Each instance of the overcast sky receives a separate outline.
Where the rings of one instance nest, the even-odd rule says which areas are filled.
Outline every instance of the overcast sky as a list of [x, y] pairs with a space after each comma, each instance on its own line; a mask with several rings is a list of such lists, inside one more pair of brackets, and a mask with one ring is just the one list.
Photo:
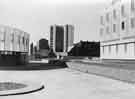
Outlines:
[[75, 42], [79, 42], [81, 40], [86, 40], [91, 41], [93, 40], [98, 41], [99, 39], [99, 17], [105, 7], [109, 2], [111, 0], [0, 0], [0, 24], [2, 24], [18, 28], [31, 34], [31, 41], [36, 41], [43, 37], [49, 39], [49, 33], [50, 25], [57, 24], [73, 24], [75, 27], [75, 35], [74, 39]]

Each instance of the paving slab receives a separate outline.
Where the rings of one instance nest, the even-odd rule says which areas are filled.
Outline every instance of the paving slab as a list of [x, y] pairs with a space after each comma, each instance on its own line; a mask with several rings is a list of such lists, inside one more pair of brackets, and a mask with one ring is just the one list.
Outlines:
[[95, 74], [96, 75], [108, 77], [110, 78], [119, 80], [130, 83], [135, 83], [135, 62], [132, 60], [95, 60], [97, 61], [86, 59], [82, 59], [84, 60], [75, 60], [67, 62], [66, 62], [68, 67], [73, 69], [77, 70], [91, 74]]
[[0, 99], [129, 99], [127, 98], [134, 99], [135, 97], [135, 85], [133, 84], [125, 83], [120, 81], [107, 78], [94, 75], [92, 75], [78, 71], [67, 68], [63, 69], [52, 70], [26, 71], [0, 71], [0, 75], [1, 81], [8, 81], [23, 82], [27, 81], [34, 82], [39, 82], [46, 86], [45, 87], [43, 90], [36, 92], [28, 94], [12, 96], [6, 96], [0, 97]]

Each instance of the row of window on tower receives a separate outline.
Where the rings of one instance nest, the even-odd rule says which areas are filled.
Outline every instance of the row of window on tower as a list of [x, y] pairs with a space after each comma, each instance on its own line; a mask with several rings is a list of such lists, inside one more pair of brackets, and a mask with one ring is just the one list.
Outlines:
[[[110, 26], [111, 25], [105, 26], [107, 27], [100, 28], [100, 31], [101, 37], [105, 31], [106, 34], [111, 33], [111, 31], [114, 33], [118, 33], [119, 31], [118, 32], [119, 29], [123, 31], [126, 29], [126, 24], [128, 24], [124, 21], [122, 21], [120, 25], [121, 25], [119, 28], [118, 24], [112, 24], [112, 30]], [[130, 25], [128, 26], [132, 29], [135, 29], [135, 18], [131, 18], [130, 21]]]
[[[103, 32], [107, 33], [107, 34], [111, 32], [111, 29], [113, 33], [118, 32], [118, 29], [125, 30], [126, 26], [127, 23], [124, 21], [120, 22], [121, 27], [120, 25], [120, 27], [116, 25], [119, 25], [117, 24], [115, 23], [116, 24], [112, 24], [112, 30], [108, 23], [112, 23], [110, 22], [111, 20], [110, 14], [108, 11], [105, 16], [106, 17], [101, 16], [100, 19], [100, 24], [103, 26], [100, 30], [100, 34], [102, 37], [103, 33]], [[135, 28], [135, 17], [130, 17], [129, 21], [128, 25], [129, 23], [129, 28], [130, 26], [132, 30], [133, 29]], [[118, 19], [119, 14], [118, 16], [118, 12], [117, 9], [113, 9], [112, 13], [113, 13], [112, 17], [113, 15], [113, 20], [117, 20], [117, 21], [117, 23], [118, 23], [118, 22], [117, 18]], [[124, 17], [126, 16], [125, 5], [121, 5], [121, 16]], [[131, 0], [131, 6], [130, 9], [131, 7], [131, 12], [135, 13], [135, 0]], [[105, 21], [106, 23], [108, 25], [105, 25]]]
[[127, 53], [128, 49], [128, 45], [133, 43], [134, 45], [134, 52], [135, 50], [135, 42], [130, 43], [128, 44], [129, 43], [117, 44], [112, 45], [102, 46], [102, 52], [104, 55], [107, 49], [108, 51], [108, 53], [112, 53], [113, 48], [116, 48], [113, 50], [117, 53], [116, 54], [120, 52], [118, 51], [121, 51], [120, 45], [123, 45], [124, 47], [124, 52]]
[[[103, 22], [106, 21], [108, 24], [111, 20], [110, 14], [108, 11], [105, 16], [105, 20], [104, 21], [104, 17], [102, 15], [100, 18], [100, 24], [102, 25], [106, 24]], [[112, 12], [113, 13], [112, 17], [113, 15], [113, 20], [119, 19], [118, 18], [119, 14], [117, 9], [115, 7]], [[127, 13], [126, 12], [125, 6], [127, 5], [121, 5], [121, 15], [122, 17], [126, 17]], [[135, 0], [131, 0], [131, 5], [130, 9], [131, 7], [131, 12], [134, 13], [135, 13]]]

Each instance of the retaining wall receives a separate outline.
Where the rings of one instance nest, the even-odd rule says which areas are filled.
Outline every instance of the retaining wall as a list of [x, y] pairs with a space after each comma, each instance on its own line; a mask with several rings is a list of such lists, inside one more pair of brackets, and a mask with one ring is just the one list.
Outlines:
[[119, 80], [131, 83], [135, 83], [135, 70], [130, 70], [119, 68], [115, 68], [104, 66], [90, 64], [86, 64], [78, 62], [66, 62], [67, 66], [72, 69], [78, 70], [84, 72], [97, 75], [108, 77], [110, 78]]

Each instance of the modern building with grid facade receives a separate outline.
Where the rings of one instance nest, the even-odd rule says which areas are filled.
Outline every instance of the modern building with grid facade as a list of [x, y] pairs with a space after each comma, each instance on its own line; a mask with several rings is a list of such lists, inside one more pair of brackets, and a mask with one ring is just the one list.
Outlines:
[[112, 0], [112, 1], [108, 7], [104, 10], [102, 15], [100, 17], [100, 33], [101, 41], [100, 50], [101, 55], [100, 55], [102, 59], [135, 59], [135, 0]]
[[59, 55], [64, 56], [66, 56], [69, 48], [72, 46], [73, 46], [74, 36], [74, 26], [72, 25], [68, 25], [68, 24], [66, 25], [52, 25], [50, 28], [50, 47], [53, 51], [55, 53], [59, 56]]

